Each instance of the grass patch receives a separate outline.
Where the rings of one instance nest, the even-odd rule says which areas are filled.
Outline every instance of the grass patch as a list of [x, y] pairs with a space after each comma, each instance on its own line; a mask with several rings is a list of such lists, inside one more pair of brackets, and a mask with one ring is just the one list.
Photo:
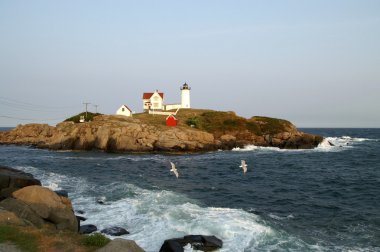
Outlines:
[[249, 122], [253, 123], [259, 126], [262, 133], [263, 134], [274, 134], [282, 132], [286, 130], [286, 128], [290, 127], [291, 123], [289, 121], [281, 119], [266, 117], [258, 116], [256, 116], [249, 119]]
[[1, 225], [0, 228], [0, 243], [2, 243], [8, 241], [14, 244], [18, 247], [23, 251], [33, 252], [38, 251], [38, 244], [37, 239], [34, 235], [27, 233], [21, 232], [23, 231], [19, 228], [13, 227], [14, 226]]
[[93, 234], [84, 236], [83, 240], [83, 244], [86, 246], [97, 247], [102, 247], [109, 243], [110, 241], [110, 239], [99, 233], [97, 233]]

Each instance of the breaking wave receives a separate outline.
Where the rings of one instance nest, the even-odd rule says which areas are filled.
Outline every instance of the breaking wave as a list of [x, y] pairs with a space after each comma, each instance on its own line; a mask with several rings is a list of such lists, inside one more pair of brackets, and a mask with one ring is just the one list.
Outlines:
[[328, 151], [341, 151], [348, 148], [354, 148], [356, 144], [367, 141], [377, 141], [377, 139], [362, 138], [358, 138], [347, 136], [343, 136], [339, 137], [328, 137], [324, 138], [322, 142], [314, 149], [283, 149], [276, 147], [265, 147], [253, 145], [247, 145], [242, 148], [237, 147], [232, 149], [232, 151], [240, 151], [244, 152], [248, 151], [267, 152], [297, 152]]

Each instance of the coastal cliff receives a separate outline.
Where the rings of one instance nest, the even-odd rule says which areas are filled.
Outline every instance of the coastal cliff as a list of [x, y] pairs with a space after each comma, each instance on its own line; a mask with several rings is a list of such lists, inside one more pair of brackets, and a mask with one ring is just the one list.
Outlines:
[[77, 123], [69, 120], [58, 124], [54, 127], [46, 124], [32, 124], [20, 125], [8, 132], [0, 132], [0, 144], [12, 144], [29, 145], [56, 150], [100, 150], [112, 152], [152, 152], [156, 151], [173, 152], [188, 152], [205, 151], [221, 149], [230, 149], [247, 145], [268, 146], [292, 149], [301, 149], [314, 148], [324, 139], [320, 136], [299, 132], [294, 125], [286, 120], [264, 117], [253, 117], [249, 119], [237, 116], [234, 112], [223, 112], [208, 110], [185, 109], [179, 111], [176, 116], [179, 122], [176, 127], [166, 127], [165, 122], [166, 116], [161, 115], [137, 114], [132, 117], [101, 115], [94, 117], [91, 122]]

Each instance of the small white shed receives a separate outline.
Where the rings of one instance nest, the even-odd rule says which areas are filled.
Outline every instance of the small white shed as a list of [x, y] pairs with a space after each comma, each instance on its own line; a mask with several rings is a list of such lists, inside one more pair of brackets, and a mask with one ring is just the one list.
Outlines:
[[116, 115], [131, 116], [132, 116], [132, 110], [127, 107], [129, 106], [125, 105], [123, 105], [116, 111]]

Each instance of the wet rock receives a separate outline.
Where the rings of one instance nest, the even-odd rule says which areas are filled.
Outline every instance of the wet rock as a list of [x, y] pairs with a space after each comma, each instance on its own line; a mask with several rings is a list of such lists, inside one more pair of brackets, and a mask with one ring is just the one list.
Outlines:
[[98, 230], [96, 226], [92, 224], [86, 224], [88, 225], [84, 225], [80, 226], [80, 228], [79, 233], [82, 234], [89, 234], [94, 232]]
[[112, 228], [108, 228], [101, 230], [101, 233], [107, 234], [113, 236], [120, 236], [125, 234], [129, 234], [129, 232], [125, 229], [121, 227], [110, 227]]
[[160, 250], [160, 252], [180, 252], [185, 250], [182, 248], [188, 244], [191, 244], [191, 247], [197, 250], [206, 251], [212, 251], [217, 249], [222, 248], [223, 242], [218, 238], [214, 236], [198, 235], [187, 235], [189, 236], [185, 236], [182, 238], [177, 238], [166, 240], [165, 241]]
[[184, 252], [184, 249], [180, 242], [175, 239], [168, 239], [170, 240], [165, 240], [159, 251], [160, 252]]
[[82, 216], [76, 216], [77, 219], [81, 221], [85, 221], [88, 219]]

